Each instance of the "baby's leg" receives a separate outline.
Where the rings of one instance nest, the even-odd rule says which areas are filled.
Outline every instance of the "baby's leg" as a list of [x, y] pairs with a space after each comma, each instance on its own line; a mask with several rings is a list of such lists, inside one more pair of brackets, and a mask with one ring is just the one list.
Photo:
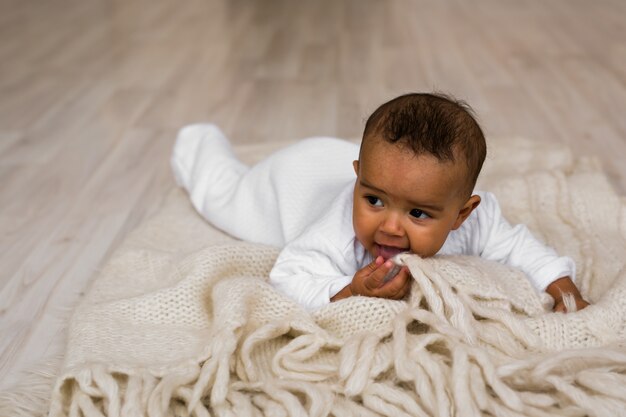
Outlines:
[[248, 181], [242, 181], [251, 169], [238, 160], [233, 152], [229, 141], [217, 126], [210, 124], [195, 124], [182, 128], [178, 134], [171, 160], [171, 164], [177, 184], [188, 191], [193, 206], [203, 217], [215, 226], [235, 237], [250, 241], [272, 244], [277, 244], [281, 235], [280, 225], [273, 218], [263, 214], [271, 211], [273, 207], [267, 207], [269, 201], [259, 203], [257, 194], [252, 186], [254, 182], [248, 175]]
[[351, 163], [358, 155], [358, 146], [352, 143], [330, 138], [314, 138], [298, 142], [273, 154], [250, 169], [240, 162], [233, 153], [229, 141], [214, 124], [198, 124], [183, 128], [179, 133], [171, 161], [176, 181], [189, 192], [192, 204], [201, 215], [215, 226], [236, 237], [248, 241], [282, 246], [298, 234], [312, 221], [319, 217], [346, 183], [354, 179]]

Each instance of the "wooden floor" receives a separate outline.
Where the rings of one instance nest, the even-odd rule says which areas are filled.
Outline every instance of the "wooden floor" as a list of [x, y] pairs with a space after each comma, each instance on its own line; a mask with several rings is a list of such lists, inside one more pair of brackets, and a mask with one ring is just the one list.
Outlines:
[[95, 272], [128, 231], [156, 209], [173, 184], [167, 161], [177, 128], [194, 121], [216, 121], [236, 144], [255, 143], [322, 135], [359, 137], [366, 117], [380, 102], [407, 91], [444, 91], [466, 100], [474, 107], [488, 136], [522, 135], [540, 140], [569, 143], [579, 155], [598, 154], [618, 191], [626, 195], [626, 4], [623, 0], [515, 0], [406, 0], [301, 1], [283, 0], [64, 0], [31, 1], [0, 0], [0, 389], [12, 384], [18, 372], [51, 353], [53, 342], [63, 335], [62, 322]]

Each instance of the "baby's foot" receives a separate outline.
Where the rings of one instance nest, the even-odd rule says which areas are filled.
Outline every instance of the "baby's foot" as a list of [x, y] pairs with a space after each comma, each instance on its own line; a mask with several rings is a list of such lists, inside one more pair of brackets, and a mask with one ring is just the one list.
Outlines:
[[171, 161], [171, 165], [177, 185], [188, 188], [190, 183], [192, 173], [197, 164], [204, 164], [210, 162], [202, 160], [208, 156], [215, 157], [222, 155], [232, 158], [234, 157], [230, 143], [223, 133], [216, 125], [208, 123], [202, 124], [194, 124], [183, 127], [179, 132], [173, 150]]

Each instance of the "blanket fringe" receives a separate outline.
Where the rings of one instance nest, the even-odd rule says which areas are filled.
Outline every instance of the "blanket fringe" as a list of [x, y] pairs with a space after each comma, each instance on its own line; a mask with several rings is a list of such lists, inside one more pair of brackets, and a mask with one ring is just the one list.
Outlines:
[[[231, 387], [233, 395], [229, 400], [233, 407], [233, 411], [238, 410], [237, 415], [253, 415], [254, 409], [258, 407], [266, 411], [270, 409], [278, 415], [321, 417], [330, 415], [336, 395], [328, 388], [322, 385], [311, 383], [307, 381], [287, 381], [277, 380], [252, 383], [234, 382]], [[242, 393], [252, 393], [252, 402], [248, 396]], [[248, 399], [240, 403], [244, 397]]]
[[[157, 384], [149, 398], [148, 403], [148, 408], [149, 414], [156, 416], [165, 416], [174, 399], [178, 398], [181, 394], [181, 388], [192, 384], [199, 379], [199, 370], [196, 368], [190, 368], [190, 369], [177, 372], [163, 377]], [[188, 405], [187, 412], [192, 412], [200, 403], [193, 403], [193, 392], [187, 399]]]
[[201, 368], [199, 376], [193, 389], [193, 393], [188, 407], [189, 411], [195, 408], [210, 389], [211, 391], [211, 406], [217, 406], [225, 402], [228, 391], [228, 384], [230, 380], [230, 359], [237, 347], [237, 342], [238, 338], [233, 330], [223, 329], [216, 332], [211, 341], [209, 352], [210, 356], [204, 363]]
[[427, 350], [427, 346], [445, 342], [443, 335], [433, 333], [421, 335], [413, 335], [408, 333], [407, 326], [413, 322], [414, 318], [411, 310], [405, 310], [395, 318], [393, 332], [393, 347], [394, 369], [399, 380], [406, 382], [411, 381], [429, 413], [445, 417], [450, 415], [450, 403], [445, 391], [446, 382], [448, 378], [447, 371], [440, 363], [432, 358], [432, 354]]
[[[72, 393], [66, 412], [71, 417], [99, 417], [132, 416], [167, 417], [171, 416], [220, 417], [276, 415], [320, 417], [346, 415], [443, 416], [482, 416], [486, 414], [515, 417], [583, 416], [613, 417], [626, 407], [623, 387], [626, 382], [626, 353], [618, 347], [573, 350], [549, 354], [535, 354], [531, 358], [499, 365], [480, 345], [468, 345], [450, 325], [436, 321], [430, 312], [407, 309], [395, 318], [392, 334], [388, 337], [369, 333], [361, 333], [348, 340], [338, 353], [340, 359], [335, 370], [338, 380], [319, 381], [292, 378], [249, 381], [232, 381], [219, 375], [220, 365], [231, 373], [234, 355], [244, 356], [244, 345], [250, 362], [254, 343], [243, 342], [238, 352], [234, 333], [230, 342], [224, 337], [220, 338], [202, 366], [193, 367], [159, 378], [146, 373], [133, 375], [111, 374], [103, 365], [79, 372], [69, 386]], [[306, 333], [295, 338], [282, 348], [296, 358], [306, 359], [323, 347], [322, 339]], [[416, 317], [422, 317], [433, 323], [433, 332], [415, 334], [410, 331]], [[265, 337], [276, 336], [289, 330], [285, 327], [275, 326], [264, 330]], [[223, 384], [224, 397], [215, 399], [213, 395], [217, 383]], [[435, 331], [435, 323], [448, 332]], [[391, 371], [396, 379], [388, 379]]]
[[322, 364], [313, 364], [306, 362], [324, 349], [330, 347], [327, 339], [316, 333], [311, 333], [298, 336], [276, 353], [272, 361], [272, 371], [280, 378], [308, 381], [323, 381], [327, 379], [335, 372], [336, 368], [331, 364], [326, 365]]
[[363, 394], [363, 403], [374, 411], [386, 416], [410, 416], [427, 417], [429, 416], [417, 402], [415, 396], [409, 394], [405, 391], [389, 383], [372, 383], [367, 388]]
[[256, 381], [259, 377], [258, 372], [257, 372], [253, 363], [252, 353], [255, 348], [264, 342], [285, 335], [291, 328], [288, 323], [269, 323], [252, 332], [244, 341], [241, 348], [240, 360], [243, 366], [241, 368], [239, 372], [240, 377], [246, 381]]
[[347, 396], [351, 397], [362, 393], [374, 375], [371, 375], [376, 354], [376, 349], [380, 341], [380, 337], [374, 333], [363, 333], [353, 337], [350, 341], [345, 344], [340, 353], [340, 357], [339, 378], [345, 381], [345, 386], [344, 391]]

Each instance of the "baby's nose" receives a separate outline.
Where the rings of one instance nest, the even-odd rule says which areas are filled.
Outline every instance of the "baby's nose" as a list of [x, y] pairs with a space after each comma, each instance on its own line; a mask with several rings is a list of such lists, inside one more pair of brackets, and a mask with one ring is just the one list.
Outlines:
[[380, 225], [380, 230], [386, 234], [394, 236], [398, 236], [403, 234], [403, 230], [399, 216], [399, 215], [392, 213], [388, 214]]

